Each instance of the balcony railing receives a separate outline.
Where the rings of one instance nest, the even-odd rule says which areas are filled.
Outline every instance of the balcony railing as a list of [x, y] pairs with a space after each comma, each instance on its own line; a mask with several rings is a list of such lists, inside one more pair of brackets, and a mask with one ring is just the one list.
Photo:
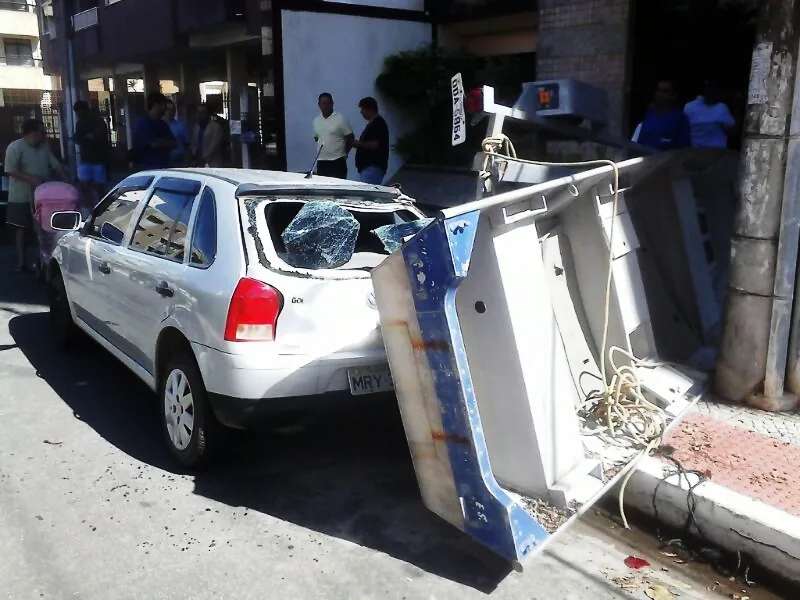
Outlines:
[[0, 10], [16, 11], [23, 12], [33, 12], [35, 7], [33, 4], [29, 4], [27, 0], [0, 0]]
[[0, 65], [41, 68], [42, 64], [42, 60], [38, 58], [34, 58], [29, 56], [0, 56]]
[[75, 14], [72, 18], [73, 31], [78, 31], [96, 26], [98, 23], [98, 13], [97, 8], [91, 8], [91, 9]]

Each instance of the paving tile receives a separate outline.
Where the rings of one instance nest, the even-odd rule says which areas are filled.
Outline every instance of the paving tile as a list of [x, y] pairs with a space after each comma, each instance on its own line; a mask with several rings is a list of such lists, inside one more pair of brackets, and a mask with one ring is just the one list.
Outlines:
[[800, 413], [770, 413], [742, 405], [734, 405], [711, 399], [705, 399], [700, 401], [696, 407], [696, 412], [711, 417], [716, 420], [738, 428], [761, 433], [790, 444], [800, 445]]
[[800, 443], [790, 443], [710, 417], [700, 412], [694, 412], [686, 417], [664, 443], [675, 448], [674, 456], [686, 468], [708, 473], [715, 483], [800, 517]]

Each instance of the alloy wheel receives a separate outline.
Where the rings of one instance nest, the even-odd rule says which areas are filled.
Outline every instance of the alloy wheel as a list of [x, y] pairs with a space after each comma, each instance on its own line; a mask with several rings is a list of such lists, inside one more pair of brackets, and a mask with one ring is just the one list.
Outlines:
[[191, 389], [188, 378], [182, 370], [174, 369], [168, 376], [166, 385], [164, 389], [164, 407], [167, 430], [170, 440], [174, 447], [179, 450], [185, 450], [190, 444], [194, 428], [194, 403]]

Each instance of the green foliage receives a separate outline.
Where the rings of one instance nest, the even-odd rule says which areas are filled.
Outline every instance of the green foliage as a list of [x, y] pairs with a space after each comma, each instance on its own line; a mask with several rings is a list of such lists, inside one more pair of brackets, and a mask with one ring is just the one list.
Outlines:
[[415, 122], [415, 129], [397, 139], [394, 150], [410, 163], [449, 166], [469, 166], [482, 140], [483, 128], [468, 127], [467, 142], [455, 148], [451, 146], [451, 131], [452, 115], [450, 81], [453, 75], [460, 72], [466, 89], [486, 85], [495, 87], [498, 100], [514, 101], [520, 92], [520, 81], [533, 80], [534, 74], [524, 72], [535, 68], [529, 55], [491, 58], [487, 59], [449, 51], [432, 45], [391, 55], [385, 59], [383, 71], [376, 80], [377, 89], [410, 118]]
[[424, 110], [428, 107], [450, 102], [450, 79], [456, 72], [461, 72], [466, 84], [474, 82], [475, 67], [469, 57], [453, 54], [433, 45], [402, 52], [386, 57], [383, 70], [376, 80], [377, 89], [400, 107], [410, 112]]

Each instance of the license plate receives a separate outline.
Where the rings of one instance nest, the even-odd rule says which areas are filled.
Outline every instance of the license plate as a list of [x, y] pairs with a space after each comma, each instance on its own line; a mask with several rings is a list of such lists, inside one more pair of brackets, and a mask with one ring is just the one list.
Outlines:
[[391, 391], [394, 389], [392, 378], [388, 365], [376, 366], [353, 368], [348, 370], [348, 376], [351, 393], [353, 395], [360, 395]]

